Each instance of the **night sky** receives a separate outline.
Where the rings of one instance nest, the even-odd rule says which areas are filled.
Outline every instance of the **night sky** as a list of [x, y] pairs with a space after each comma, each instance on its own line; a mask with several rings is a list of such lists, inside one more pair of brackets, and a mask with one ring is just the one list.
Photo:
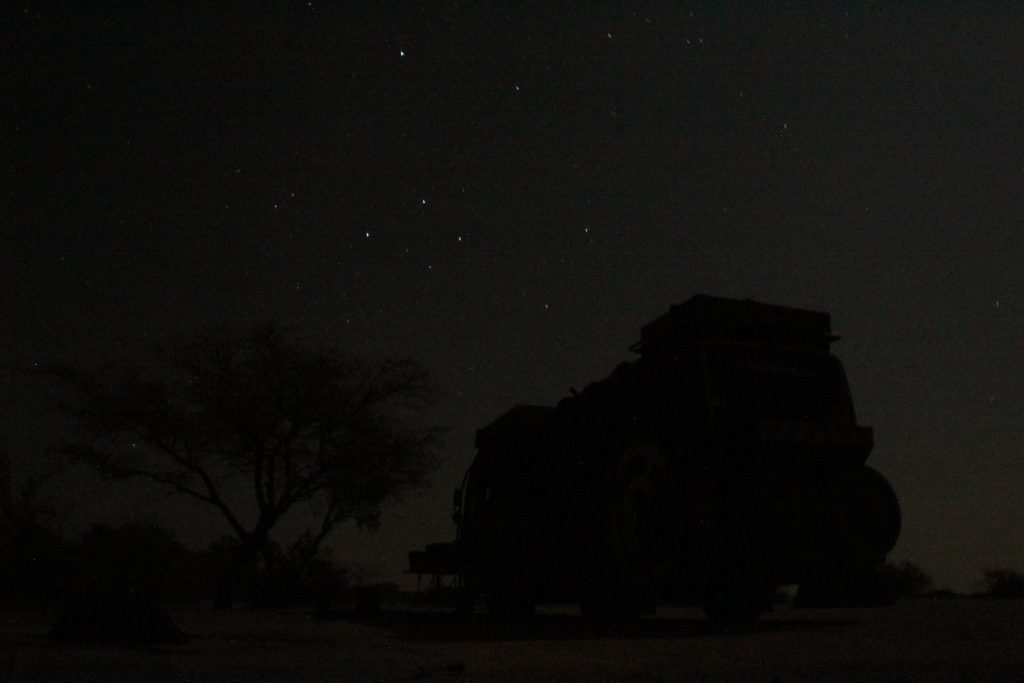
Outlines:
[[[473, 432], [516, 403], [551, 403], [629, 360], [640, 326], [697, 292], [830, 311], [861, 422], [876, 429], [871, 463], [891, 481], [903, 504], [904, 532], [892, 558], [916, 562], [950, 588], [977, 591], [985, 566], [1024, 567], [1024, 46], [1024, 13], [1017, 4], [832, 4], [816, 10], [737, 6], [538, 3], [530, 9], [495, 9], [487, 3], [296, 4], [187, 8], [131, 3], [117, 11], [11, 3], [0, 9], [0, 275], [0, 440], [11, 453], [18, 477], [33, 470], [60, 430], [42, 409], [40, 381], [19, 371], [55, 357], [90, 360], [163, 336], [270, 318], [359, 356], [414, 355], [431, 371], [437, 391], [429, 417], [450, 427], [433, 489], [388, 512], [378, 533], [338, 533], [338, 559], [383, 580], [401, 573], [408, 549], [453, 537], [449, 495], [473, 457]], [[82, 477], [63, 481], [74, 522], [168, 515], [166, 501]], [[175, 515], [186, 541], [203, 545], [222, 528], [184, 525], [200, 512], [182, 505]]]

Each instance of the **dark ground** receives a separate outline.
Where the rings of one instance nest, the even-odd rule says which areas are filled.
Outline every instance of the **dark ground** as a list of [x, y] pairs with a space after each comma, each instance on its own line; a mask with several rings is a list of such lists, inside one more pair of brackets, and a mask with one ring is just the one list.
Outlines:
[[386, 611], [372, 620], [313, 621], [306, 612], [191, 609], [174, 611], [176, 622], [192, 637], [188, 643], [154, 648], [123, 649], [91, 646], [57, 646], [45, 641], [46, 621], [38, 615], [4, 614], [0, 626], [0, 681], [272, 681], [529, 680], [896, 681], [1024, 681], [1024, 601], [954, 600], [909, 600], [891, 608], [872, 610], [797, 610], [782, 606], [755, 628], [728, 634], [714, 628], [694, 609], [661, 609], [656, 617], [618, 626], [581, 620], [572, 609], [549, 608], [527, 622], [501, 623], [481, 616], [468, 623], [455, 621], [449, 614], [429, 611]]

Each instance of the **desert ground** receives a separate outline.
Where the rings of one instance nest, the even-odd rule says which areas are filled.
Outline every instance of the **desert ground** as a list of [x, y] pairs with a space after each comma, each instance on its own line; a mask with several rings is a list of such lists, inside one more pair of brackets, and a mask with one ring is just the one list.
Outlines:
[[171, 614], [190, 639], [184, 644], [137, 648], [55, 645], [46, 640], [47, 620], [37, 613], [4, 614], [0, 630], [0, 681], [298, 681], [401, 681], [424, 680], [504, 681], [566, 680], [571, 681], [1024, 681], [1024, 602], [971, 599], [917, 599], [878, 609], [800, 610], [783, 605], [756, 626], [729, 632], [710, 625], [696, 609], [662, 608], [655, 616], [624, 624], [583, 620], [573, 608], [549, 607], [527, 621], [500, 621], [481, 615], [465, 622], [444, 611], [395, 607], [369, 619], [340, 618], [318, 622], [305, 611], [178, 609]]

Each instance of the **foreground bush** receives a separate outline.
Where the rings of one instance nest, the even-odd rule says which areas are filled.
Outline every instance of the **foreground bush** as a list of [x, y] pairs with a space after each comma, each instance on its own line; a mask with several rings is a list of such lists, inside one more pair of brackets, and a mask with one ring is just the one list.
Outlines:
[[[216, 590], [237, 549], [237, 539], [228, 536], [210, 544], [204, 551], [193, 551], [180, 544], [171, 532], [154, 524], [128, 524], [115, 527], [99, 524], [88, 529], [77, 541], [69, 541], [36, 526], [19, 528], [0, 551], [0, 604], [18, 608], [51, 610], [85, 604], [95, 599], [117, 605], [151, 605], [183, 604], [216, 600]], [[237, 597], [245, 604], [264, 607], [309, 606], [321, 610], [333, 610], [349, 598], [346, 570], [333, 562], [326, 551], [307, 553], [293, 547], [283, 551], [272, 543], [259, 561], [233, 577], [239, 582]]]
[[25, 526], [17, 529], [0, 554], [0, 602], [11, 606], [48, 608], [57, 605], [66, 593], [76, 573], [71, 544], [51, 532], [37, 526]]
[[52, 641], [75, 644], [130, 644], [149, 645], [185, 642], [186, 638], [174, 623], [166, 610], [147, 598], [123, 586], [105, 588], [82, 593], [71, 598], [63, 608], [57, 622], [50, 631], [49, 637]]

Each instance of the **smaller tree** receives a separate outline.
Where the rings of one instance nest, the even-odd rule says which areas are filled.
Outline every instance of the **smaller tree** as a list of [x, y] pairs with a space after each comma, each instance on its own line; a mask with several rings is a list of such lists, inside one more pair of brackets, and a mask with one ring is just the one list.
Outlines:
[[[317, 517], [301, 544], [300, 568], [308, 567], [328, 533], [345, 520], [371, 525], [377, 522], [382, 504], [424, 483], [432, 465], [439, 429], [419, 425], [418, 417], [427, 396], [425, 374], [413, 360], [385, 361], [371, 365], [353, 361], [336, 352], [294, 342], [279, 326], [265, 324], [239, 334], [215, 329], [195, 339], [156, 346], [148, 364], [109, 366], [96, 373], [61, 364], [50, 371], [73, 391], [61, 407], [78, 423], [80, 437], [66, 444], [64, 452], [112, 478], [147, 480], [200, 502], [223, 518], [238, 541], [218, 594], [218, 603], [228, 604], [243, 570], [263, 553], [269, 565], [278, 560], [269, 545], [271, 529], [300, 503]], [[248, 505], [236, 502], [243, 491]]]

